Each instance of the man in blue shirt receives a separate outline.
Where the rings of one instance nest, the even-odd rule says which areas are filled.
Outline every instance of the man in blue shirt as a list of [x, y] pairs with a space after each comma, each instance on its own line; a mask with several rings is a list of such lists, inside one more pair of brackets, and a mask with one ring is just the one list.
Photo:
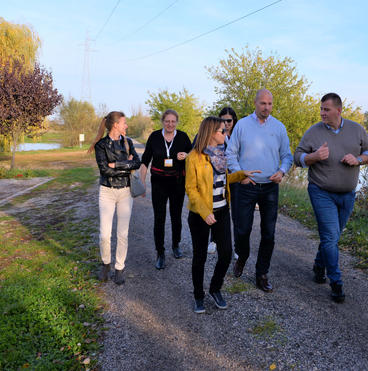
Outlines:
[[253, 222], [255, 206], [258, 202], [261, 220], [261, 239], [256, 266], [256, 281], [257, 287], [266, 292], [272, 292], [272, 287], [267, 276], [274, 246], [274, 238], [278, 207], [279, 184], [285, 174], [291, 167], [293, 160], [289, 145], [289, 141], [285, 126], [270, 114], [272, 110], [273, 100], [272, 93], [264, 88], [257, 92], [255, 100], [255, 111], [250, 115], [238, 121], [231, 136], [226, 152], [228, 167], [231, 172], [242, 170], [261, 170], [262, 172], [253, 176], [254, 184], [248, 179], [236, 184], [235, 190], [236, 214], [234, 219], [235, 249], [238, 258], [234, 266], [234, 276], [240, 277], [250, 252], [250, 238]]

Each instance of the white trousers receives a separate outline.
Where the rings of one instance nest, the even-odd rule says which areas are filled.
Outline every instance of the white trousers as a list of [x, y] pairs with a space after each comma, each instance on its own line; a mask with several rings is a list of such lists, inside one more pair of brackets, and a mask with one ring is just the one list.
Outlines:
[[116, 258], [115, 269], [120, 270], [124, 269], [128, 246], [128, 233], [133, 201], [130, 192], [130, 188], [128, 187], [116, 189], [103, 186], [100, 186], [99, 193], [100, 232], [100, 250], [101, 258], [104, 264], [111, 264], [111, 239], [113, 218], [116, 209], [117, 217], [117, 237]]

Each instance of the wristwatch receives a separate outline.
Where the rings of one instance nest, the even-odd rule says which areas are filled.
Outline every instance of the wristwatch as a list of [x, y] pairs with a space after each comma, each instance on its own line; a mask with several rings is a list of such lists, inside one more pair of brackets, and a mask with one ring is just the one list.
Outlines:
[[357, 159], [359, 163], [358, 166], [362, 165], [363, 163], [363, 161], [361, 157], [359, 156], [355, 158]]

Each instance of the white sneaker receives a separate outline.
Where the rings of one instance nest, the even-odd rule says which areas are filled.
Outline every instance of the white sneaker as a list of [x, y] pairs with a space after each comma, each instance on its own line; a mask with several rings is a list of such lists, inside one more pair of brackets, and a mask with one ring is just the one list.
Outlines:
[[208, 253], [212, 254], [216, 253], [216, 243], [214, 242], [210, 242], [208, 246]]

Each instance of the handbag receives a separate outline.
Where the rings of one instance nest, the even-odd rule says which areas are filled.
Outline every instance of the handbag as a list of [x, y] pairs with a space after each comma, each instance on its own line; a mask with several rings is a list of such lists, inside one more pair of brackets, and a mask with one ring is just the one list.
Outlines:
[[[139, 171], [133, 170], [132, 169], [129, 176], [130, 180], [130, 192], [132, 197], [134, 198], [139, 196], [145, 193], [145, 187], [140, 178]], [[125, 137], [124, 139], [124, 143], [128, 157], [130, 152], [129, 150], [129, 146], [127, 141]]]

